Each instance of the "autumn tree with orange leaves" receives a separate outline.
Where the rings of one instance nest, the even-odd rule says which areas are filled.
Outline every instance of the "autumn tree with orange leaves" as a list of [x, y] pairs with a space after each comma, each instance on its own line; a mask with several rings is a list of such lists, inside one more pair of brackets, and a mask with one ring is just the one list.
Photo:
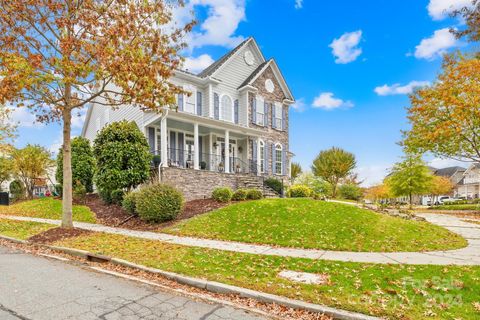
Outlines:
[[435, 83], [431, 86], [420, 89], [410, 96], [411, 106], [408, 110], [408, 118], [411, 124], [411, 130], [404, 133], [403, 144], [409, 152], [430, 152], [438, 156], [461, 160], [480, 161], [480, 60], [472, 56], [465, 56], [458, 53], [454, 55], [445, 56], [442, 68], [442, 72]]
[[91, 102], [108, 107], [131, 105], [159, 113], [166, 107], [174, 105], [175, 95], [183, 90], [169, 81], [174, 71], [183, 62], [178, 52], [185, 47], [182, 36], [191, 30], [193, 22], [180, 27], [172, 23], [172, 10], [178, 6], [183, 6], [183, 1], [97, 0], [0, 0], [0, 103], [29, 108], [41, 122], [61, 121], [63, 125], [63, 205], [62, 227], [72, 227], [71, 116]]

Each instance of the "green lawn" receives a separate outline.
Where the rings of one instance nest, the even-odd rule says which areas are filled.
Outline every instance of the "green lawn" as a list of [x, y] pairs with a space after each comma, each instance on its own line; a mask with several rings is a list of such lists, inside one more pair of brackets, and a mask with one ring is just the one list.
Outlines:
[[[89, 251], [105, 255], [113, 256], [147, 266], [169, 271], [243, 287], [302, 300], [393, 319], [480, 319], [480, 267], [381, 265], [314, 260], [245, 254], [191, 247], [187, 247], [116, 235], [98, 234], [91, 234], [64, 240], [55, 244]], [[326, 285], [311, 285], [301, 284], [277, 277], [281, 270], [291, 270], [329, 275], [331, 281]]]
[[468, 244], [465, 239], [443, 228], [428, 223], [401, 219], [348, 205], [307, 199], [266, 199], [264, 200], [238, 203], [179, 223], [163, 230], [168, 233], [180, 235], [283, 246], [346, 251], [365, 251], [378, 252], [444, 250], [464, 247]]
[[458, 205], [453, 204], [451, 205], [442, 205], [436, 206], [429, 208], [432, 210], [455, 210], [462, 211], [460, 210], [476, 211], [474, 210], [480, 211], [480, 205], [478, 204], [456, 204]]
[[32, 236], [45, 231], [56, 226], [52, 225], [40, 223], [20, 221], [16, 221], [5, 219], [0, 219], [0, 234], [18, 239], [24, 240], [29, 238]]
[[[46, 197], [27, 201], [23, 201], [10, 206], [0, 207], [0, 214], [7, 215], [25, 216], [38, 218], [53, 219], [61, 220], [62, 212], [62, 208], [61, 201], [50, 197]], [[74, 205], [73, 208], [73, 221], [96, 223], [95, 215], [87, 206]]]

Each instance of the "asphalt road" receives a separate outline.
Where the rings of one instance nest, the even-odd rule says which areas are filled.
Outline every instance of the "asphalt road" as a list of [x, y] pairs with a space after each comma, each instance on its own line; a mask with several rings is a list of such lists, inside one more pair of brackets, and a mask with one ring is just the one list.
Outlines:
[[244, 320], [263, 319], [258, 316], [244, 311], [220, 304], [212, 304], [202, 301], [198, 301], [178, 295], [173, 292], [161, 291], [155, 287], [131, 281], [100, 273], [64, 262], [27, 254], [0, 246], [0, 320], [81, 319], [178, 319], [207, 320], [240, 319]]

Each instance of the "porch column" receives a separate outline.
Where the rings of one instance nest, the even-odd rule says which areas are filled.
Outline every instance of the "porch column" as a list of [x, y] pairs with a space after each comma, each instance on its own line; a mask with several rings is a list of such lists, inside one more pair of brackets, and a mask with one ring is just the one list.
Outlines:
[[194, 123], [194, 168], [195, 170], [199, 170], [200, 169], [199, 162], [200, 164], [199, 144], [199, 128], [198, 123]]
[[226, 173], [230, 173], [230, 159], [229, 140], [229, 132], [227, 129], [225, 132], [225, 161], [224, 165], [225, 171]]
[[160, 145], [161, 152], [161, 156], [162, 166], [164, 167], [168, 167], [168, 157], [167, 136], [167, 118], [166, 116], [161, 118], [161, 125], [160, 123], [161, 129], [160, 127], [161, 135], [161, 147]]

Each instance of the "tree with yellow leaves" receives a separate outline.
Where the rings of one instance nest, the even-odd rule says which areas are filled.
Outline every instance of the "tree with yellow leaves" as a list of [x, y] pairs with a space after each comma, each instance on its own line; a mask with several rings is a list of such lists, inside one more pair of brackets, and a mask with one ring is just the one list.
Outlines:
[[433, 176], [431, 183], [430, 192], [432, 196], [433, 203], [436, 203], [437, 201], [438, 196], [445, 195], [449, 194], [453, 189], [453, 187], [454, 187], [452, 183], [448, 178], [440, 176]]

